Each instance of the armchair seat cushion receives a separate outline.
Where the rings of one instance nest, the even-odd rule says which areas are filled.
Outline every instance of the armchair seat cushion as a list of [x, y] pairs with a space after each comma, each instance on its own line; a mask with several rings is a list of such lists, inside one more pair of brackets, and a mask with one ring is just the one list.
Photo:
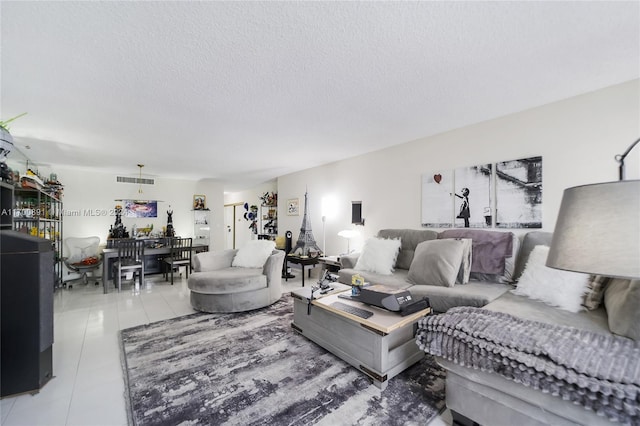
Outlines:
[[285, 254], [282, 250], [273, 250], [261, 267], [237, 267], [231, 266], [237, 250], [223, 250], [216, 252], [201, 253], [195, 256], [195, 271], [188, 279], [188, 287], [190, 291], [190, 301], [194, 309], [205, 312], [242, 312], [261, 308], [269, 305], [280, 299], [282, 295], [281, 275]]
[[250, 268], [230, 267], [214, 271], [197, 273], [192, 275], [188, 282], [189, 289], [198, 293], [207, 294], [221, 294], [236, 293], [256, 290], [267, 287], [267, 277], [263, 273], [263, 268]]

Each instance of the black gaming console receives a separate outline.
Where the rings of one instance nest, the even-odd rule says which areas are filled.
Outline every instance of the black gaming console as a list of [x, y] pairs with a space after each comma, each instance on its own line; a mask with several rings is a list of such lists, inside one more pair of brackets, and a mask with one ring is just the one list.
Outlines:
[[352, 300], [356, 300], [363, 303], [382, 308], [395, 312], [399, 312], [403, 316], [413, 313], [426, 308], [430, 306], [427, 298], [415, 300], [409, 291], [388, 287], [381, 285], [362, 286], [359, 295], [348, 297]]

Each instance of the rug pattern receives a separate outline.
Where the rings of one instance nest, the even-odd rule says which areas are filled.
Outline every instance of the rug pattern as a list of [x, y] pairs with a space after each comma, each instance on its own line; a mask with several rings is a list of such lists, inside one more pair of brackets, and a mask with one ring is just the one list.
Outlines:
[[383, 393], [371, 383], [364, 374], [292, 330], [292, 302], [290, 296], [285, 297], [266, 309], [237, 314], [195, 314], [123, 330], [121, 340], [128, 393], [130, 424], [139, 425], [369, 425], [424, 425], [444, 408], [444, 371], [428, 356], [390, 381]]

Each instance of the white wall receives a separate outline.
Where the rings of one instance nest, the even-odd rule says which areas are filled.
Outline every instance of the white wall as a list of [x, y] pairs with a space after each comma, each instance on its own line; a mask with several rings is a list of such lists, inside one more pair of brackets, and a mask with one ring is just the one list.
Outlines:
[[161, 231], [167, 222], [167, 210], [173, 210], [173, 225], [177, 235], [188, 237], [193, 236], [193, 217], [192, 206], [194, 194], [206, 194], [207, 207], [211, 209], [212, 227], [211, 236], [212, 248], [223, 247], [222, 225], [223, 221], [223, 185], [214, 181], [195, 181], [155, 178], [155, 185], [142, 185], [142, 194], [138, 193], [140, 186], [136, 184], [117, 183], [115, 175], [110, 173], [99, 173], [73, 168], [55, 168], [58, 178], [64, 185], [64, 202], [63, 231], [64, 237], [78, 237], [95, 235], [100, 237], [102, 244], [106, 242], [110, 227], [116, 221], [113, 211], [116, 204], [123, 204], [115, 199], [135, 199], [158, 200], [158, 218], [121, 218], [130, 233], [133, 226], [142, 227], [152, 223], [155, 231]]
[[226, 205], [246, 202], [250, 204], [261, 205], [260, 197], [269, 192], [277, 192], [277, 180], [267, 182], [263, 183], [247, 190], [235, 192], [228, 192], [224, 194], [224, 204]]
[[[305, 189], [309, 192], [309, 215], [316, 241], [322, 247], [321, 201], [323, 197], [332, 197], [336, 202], [336, 216], [326, 222], [326, 254], [346, 252], [346, 241], [336, 234], [343, 229], [358, 229], [361, 236], [352, 242], [351, 249], [360, 247], [365, 238], [375, 235], [381, 228], [406, 228], [419, 229], [421, 225], [421, 175], [425, 172], [543, 155], [543, 230], [553, 231], [563, 190], [576, 185], [617, 180], [618, 168], [613, 156], [623, 153], [630, 144], [640, 136], [640, 79], [626, 83], [522, 112], [469, 126], [357, 157], [283, 176], [278, 179], [279, 211], [279, 235], [291, 229], [295, 243], [300, 231]], [[640, 146], [627, 158], [627, 179], [640, 179]], [[350, 225], [351, 201], [361, 201], [365, 226]], [[300, 198], [301, 216], [286, 216], [286, 200], [290, 198]]]

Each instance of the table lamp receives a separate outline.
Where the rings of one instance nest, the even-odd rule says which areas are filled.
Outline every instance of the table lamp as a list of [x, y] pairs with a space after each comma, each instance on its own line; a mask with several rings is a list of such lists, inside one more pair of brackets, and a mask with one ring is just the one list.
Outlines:
[[623, 154], [615, 157], [619, 164], [619, 181], [578, 186], [569, 188], [564, 191], [556, 225], [546, 265], [557, 269], [629, 279], [640, 279], [640, 180], [624, 180], [624, 159], [640, 141], [638, 138]]
[[345, 238], [347, 241], [347, 250], [346, 254], [350, 254], [350, 239], [356, 236], [359, 233], [357, 232], [358, 231], [346, 229], [348, 230], [343, 230], [338, 233], [338, 236]]

